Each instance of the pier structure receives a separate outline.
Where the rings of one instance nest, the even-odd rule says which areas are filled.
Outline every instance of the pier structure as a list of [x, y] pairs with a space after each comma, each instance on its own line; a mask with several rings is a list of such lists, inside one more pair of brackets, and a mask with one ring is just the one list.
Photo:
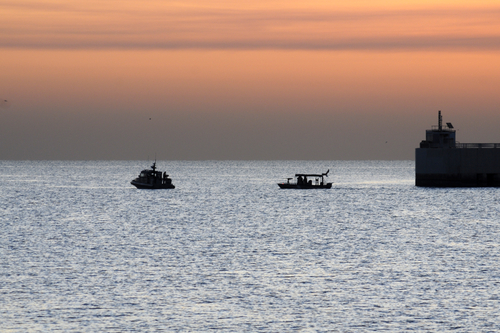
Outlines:
[[416, 186], [431, 187], [500, 187], [500, 143], [460, 143], [456, 141], [456, 131], [450, 122], [443, 126], [441, 111], [438, 112], [438, 125], [426, 131], [426, 139], [420, 143], [420, 148], [416, 148], [415, 156]]

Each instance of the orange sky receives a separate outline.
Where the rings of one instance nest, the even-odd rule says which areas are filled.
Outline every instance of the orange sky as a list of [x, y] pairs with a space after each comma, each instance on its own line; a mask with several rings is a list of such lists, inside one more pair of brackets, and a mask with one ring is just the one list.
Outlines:
[[411, 159], [427, 128], [435, 124], [438, 110], [459, 129], [457, 139], [462, 142], [500, 142], [497, 126], [500, 116], [500, 5], [493, 2], [422, 1], [400, 4], [394, 1], [351, 1], [348, 5], [333, 1], [238, 1], [46, 1], [0, 1], [0, 98], [6, 102], [0, 103], [0, 159], [144, 159], [157, 153], [160, 159]]
[[326, 49], [330, 50], [349, 49], [491, 49], [496, 50], [500, 47], [498, 39], [500, 31], [500, 4], [494, 5], [494, 1], [474, 2], [474, 6], [448, 1], [410, 2], [400, 5], [393, 1], [350, 1], [348, 6], [339, 1], [300, 2], [296, 1], [179, 1], [150, 0], [146, 1], [40, 1], [13, 0], [0, 2], [2, 17], [0, 24], [0, 38], [3, 46], [27, 48], [123, 48], [175, 49], [179, 48], [280, 49]]

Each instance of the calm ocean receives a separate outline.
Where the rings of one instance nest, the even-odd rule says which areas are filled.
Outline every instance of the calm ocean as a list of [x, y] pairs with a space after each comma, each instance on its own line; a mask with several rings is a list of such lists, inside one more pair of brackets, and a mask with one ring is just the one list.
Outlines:
[[[418, 188], [414, 186], [414, 161], [157, 161], [158, 168], [169, 173], [177, 189], [149, 191], [135, 189], [129, 182], [152, 163], [145, 161], [0, 161], [0, 332], [42, 332], [51, 331], [106, 332], [183, 331], [350, 332], [452, 331], [457, 332], [500, 332], [500, 188]], [[329, 168], [333, 187], [329, 190], [281, 190], [276, 184], [297, 173], [323, 173]]]

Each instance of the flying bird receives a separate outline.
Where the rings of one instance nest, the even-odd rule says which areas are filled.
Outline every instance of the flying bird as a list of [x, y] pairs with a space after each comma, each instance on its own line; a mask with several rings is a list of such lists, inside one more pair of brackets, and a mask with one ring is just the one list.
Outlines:
[[5, 109], [10, 107], [10, 103], [9, 101], [5, 99], [1, 99], [0, 106], [0, 108], [4, 108]]

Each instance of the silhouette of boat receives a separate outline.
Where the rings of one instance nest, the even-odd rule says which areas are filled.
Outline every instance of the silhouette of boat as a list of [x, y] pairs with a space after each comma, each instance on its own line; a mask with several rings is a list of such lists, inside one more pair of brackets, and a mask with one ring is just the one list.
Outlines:
[[[329, 169], [326, 173], [318, 174], [295, 174], [295, 179], [293, 178], [287, 178], [287, 182], [283, 183], [278, 183], [278, 186], [282, 189], [329, 189], [332, 187], [332, 183], [325, 183], [324, 177], [328, 177]], [[295, 180], [291, 182], [292, 179]]]
[[131, 184], [135, 186], [139, 189], [172, 189], [176, 187], [172, 184], [172, 180], [167, 176], [166, 172], [156, 171], [156, 160], [151, 167], [151, 169], [142, 170], [138, 177], [132, 180]]

